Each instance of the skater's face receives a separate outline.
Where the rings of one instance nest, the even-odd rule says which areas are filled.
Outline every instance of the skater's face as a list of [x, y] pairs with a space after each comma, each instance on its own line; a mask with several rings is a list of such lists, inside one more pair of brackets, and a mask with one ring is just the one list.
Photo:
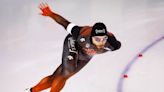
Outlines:
[[92, 39], [93, 44], [99, 49], [104, 48], [105, 44], [107, 41], [108, 37], [104, 35], [105, 36], [93, 36]]

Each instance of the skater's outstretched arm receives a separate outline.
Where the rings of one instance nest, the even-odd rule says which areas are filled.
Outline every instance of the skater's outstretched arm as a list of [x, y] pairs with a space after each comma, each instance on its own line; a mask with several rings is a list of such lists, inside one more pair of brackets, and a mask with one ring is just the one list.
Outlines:
[[52, 11], [47, 3], [41, 3], [39, 6], [39, 7], [42, 12], [41, 14], [44, 16], [46, 16], [50, 17], [54, 20], [59, 24], [61, 25], [66, 29], [68, 25], [70, 22], [58, 14]]

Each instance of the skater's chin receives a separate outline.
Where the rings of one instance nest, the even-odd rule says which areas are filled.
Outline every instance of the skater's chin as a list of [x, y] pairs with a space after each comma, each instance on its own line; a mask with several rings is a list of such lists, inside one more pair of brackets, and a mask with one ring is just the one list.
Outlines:
[[104, 47], [104, 45], [95, 46], [99, 49], [103, 49]]

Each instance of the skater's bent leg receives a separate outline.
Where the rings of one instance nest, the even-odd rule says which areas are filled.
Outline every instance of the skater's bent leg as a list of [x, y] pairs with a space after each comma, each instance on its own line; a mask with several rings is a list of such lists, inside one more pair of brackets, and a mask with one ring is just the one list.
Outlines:
[[76, 44], [75, 40], [73, 39], [72, 35], [68, 35], [65, 40], [64, 43], [63, 51], [62, 60], [62, 71], [59, 75], [55, 76], [55, 77], [52, 84], [51, 89], [51, 91], [49, 92], [60, 92], [60, 91], [64, 86], [66, 82], [67, 79], [73, 75], [74, 75], [77, 67], [77, 54], [78, 52], [76, 48], [77, 47]]
[[51, 91], [49, 92], [60, 92], [64, 86], [67, 80], [68, 79], [76, 73], [77, 72], [70, 71], [72, 72], [68, 72], [68, 71], [64, 69], [60, 75], [59, 76], [55, 76], [55, 77], [52, 84], [51, 89]]
[[61, 73], [62, 68], [61, 65], [60, 65], [53, 74], [44, 78], [35, 86], [31, 88], [32, 90], [32, 92], [38, 92], [51, 87], [51, 86], [56, 75], [59, 75], [57, 74]]
[[48, 76], [42, 79], [36, 86], [32, 87], [32, 92], [39, 92], [40, 91], [48, 88], [51, 87], [52, 81], [52, 75], [50, 76]]
[[53, 82], [51, 87], [51, 91], [49, 92], [60, 92], [60, 91], [64, 86], [67, 79], [66, 79], [61, 76], [59, 76], [55, 78]]
[[[49, 92], [60, 92], [64, 86], [67, 80], [68, 79], [76, 73], [76, 71], [70, 71], [70, 69], [66, 68], [63, 66], [63, 70], [62, 71], [59, 75], [55, 76], [55, 79], [54, 77], [53, 82], [51, 86], [51, 91]], [[71, 68], [72, 68], [72, 66], [68, 67]]]

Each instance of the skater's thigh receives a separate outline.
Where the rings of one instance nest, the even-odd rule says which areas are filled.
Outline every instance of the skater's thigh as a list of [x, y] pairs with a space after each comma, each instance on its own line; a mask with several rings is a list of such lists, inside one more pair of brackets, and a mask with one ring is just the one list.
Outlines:
[[63, 49], [62, 61], [63, 71], [71, 72], [75, 72], [77, 66], [78, 56], [77, 44], [75, 40], [73, 39], [71, 35], [68, 35], [65, 39]]

